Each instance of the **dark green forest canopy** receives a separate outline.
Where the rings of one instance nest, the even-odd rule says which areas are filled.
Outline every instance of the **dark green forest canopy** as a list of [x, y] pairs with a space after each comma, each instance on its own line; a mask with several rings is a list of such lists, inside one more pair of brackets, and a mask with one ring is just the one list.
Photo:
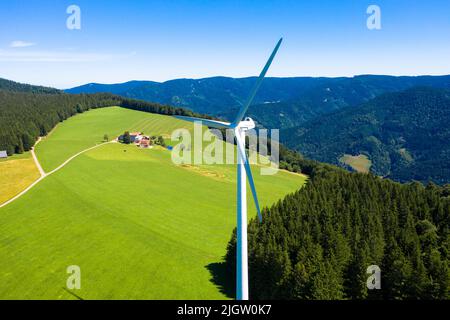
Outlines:
[[309, 122], [300, 127], [285, 130], [280, 133], [288, 147], [298, 150], [307, 157], [334, 164], [339, 164], [339, 158], [345, 154], [355, 155], [364, 154], [372, 161], [371, 171], [375, 174], [403, 182], [414, 180], [425, 182], [432, 181], [439, 184], [444, 184], [450, 181], [450, 90], [418, 87], [401, 92], [382, 95], [361, 106], [344, 109]]
[[0, 78], [0, 90], [5, 90], [13, 92], [27, 92], [34, 93], [55, 94], [62, 93], [64, 92], [54, 88], [39, 86], [30, 85], [16, 82], [9, 80]]
[[[350, 173], [340, 169], [319, 165], [313, 171], [307, 185], [270, 208], [263, 209], [263, 223], [253, 220], [249, 225], [249, 253], [250, 297], [254, 299], [449, 299], [449, 264], [450, 186], [444, 188], [431, 184], [426, 187], [416, 182], [404, 185], [367, 174]], [[381, 290], [368, 290], [366, 284], [369, 276], [366, 272], [369, 265], [378, 265], [381, 269]], [[227, 248], [226, 265], [231, 276], [235, 273], [236, 242], [235, 231]]]
[[36, 140], [40, 136], [45, 136], [58, 123], [76, 114], [93, 108], [104, 107], [118, 104], [121, 101], [109, 94], [83, 95], [53, 94], [41, 94], [22, 92], [12, 92], [0, 90], [0, 150], [6, 150], [9, 155], [30, 150]]

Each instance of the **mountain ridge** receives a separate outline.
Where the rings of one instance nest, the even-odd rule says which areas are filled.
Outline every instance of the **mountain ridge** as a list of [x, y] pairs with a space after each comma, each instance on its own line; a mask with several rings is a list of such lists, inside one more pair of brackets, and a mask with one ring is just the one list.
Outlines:
[[[298, 126], [320, 115], [329, 113], [339, 109], [357, 105], [368, 101], [383, 93], [405, 90], [411, 87], [420, 86], [428, 86], [440, 88], [450, 88], [450, 75], [436, 76], [397, 76], [375, 75], [359, 75], [351, 77], [337, 77], [333, 78], [321, 77], [269, 77], [264, 80], [260, 90], [256, 96], [253, 105], [249, 108], [248, 115], [254, 118], [261, 126], [269, 128], [285, 128]], [[159, 82], [141, 80], [108, 85], [94, 83], [65, 90], [69, 93], [85, 93], [108, 92], [127, 97], [187, 108], [195, 112], [205, 113], [231, 120], [236, 111], [245, 101], [252, 87], [256, 77], [234, 78], [217, 76], [208, 78], [194, 79], [185, 78]]]

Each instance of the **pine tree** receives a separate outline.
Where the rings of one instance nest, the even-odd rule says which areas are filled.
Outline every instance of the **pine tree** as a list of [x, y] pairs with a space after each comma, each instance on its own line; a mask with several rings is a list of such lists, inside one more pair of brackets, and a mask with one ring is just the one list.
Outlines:
[[28, 133], [24, 133], [22, 136], [23, 148], [25, 151], [30, 151], [34, 144], [34, 140]]
[[22, 154], [24, 151], [24, 147], [21, 139], [18, 139], [18, 141], [15, 149], [15, 153], [20, 154]]

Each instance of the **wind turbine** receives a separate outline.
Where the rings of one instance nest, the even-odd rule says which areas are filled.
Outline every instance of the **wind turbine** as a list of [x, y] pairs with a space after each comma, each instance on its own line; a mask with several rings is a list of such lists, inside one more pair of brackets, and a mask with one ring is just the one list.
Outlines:
[[255, 122], [247, 116], [244, 120], [244, 115], [251, 104], [282, 42], [282, 37], [278, 42], [260, 74], [249, 95], [245, 103], [241, 107], [235, 119], [232, 123], [191, 117], [177, 116], [177, 118], [193, 122], [199, 122], [208, 127], [223, 129], [230, 129], [234, 130], [238, 150], [237, 177], [237, 263], [236, 296], [238, 300], [248, 300], [248, 264], [247, 231], [247, 214], [246, 181], [245, 174], [247, 176], [255, 204], [258, 213], [259, 221], [263, 222], [253, 178], [248, 159], [245, 150], [245, 137], [246, 131], [255, 128]]

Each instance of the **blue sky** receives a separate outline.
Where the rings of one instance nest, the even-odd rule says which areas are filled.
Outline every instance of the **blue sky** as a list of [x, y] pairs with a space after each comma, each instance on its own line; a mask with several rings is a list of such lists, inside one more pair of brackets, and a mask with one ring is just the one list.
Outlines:
[[[199, 78], [220, 75], [238, 77], [257, 75], [279, 37], [284, 36], [284, 42], [268, 76], [351, 76], [357, 74], [390, 74], [395, 75], [450, 74], [450, 0], [386, 0], [314, 0], [276, 1], [256, 0], [252, 1], [216, 0], [160, 0], [92, 0], [84, 1], [10, 0], [0, 2], [0, 77], [28, 83], [66, 88], [90, 82], [117, 83], [135, 79], [161, 81], [177, 78]], [[367, 6], [377, 4], [381, 10], [381, 30], [369, 30], [366, 26]], [[72, 3], [81, 8], [81, 30], [66, 29], [67, 8]]]

